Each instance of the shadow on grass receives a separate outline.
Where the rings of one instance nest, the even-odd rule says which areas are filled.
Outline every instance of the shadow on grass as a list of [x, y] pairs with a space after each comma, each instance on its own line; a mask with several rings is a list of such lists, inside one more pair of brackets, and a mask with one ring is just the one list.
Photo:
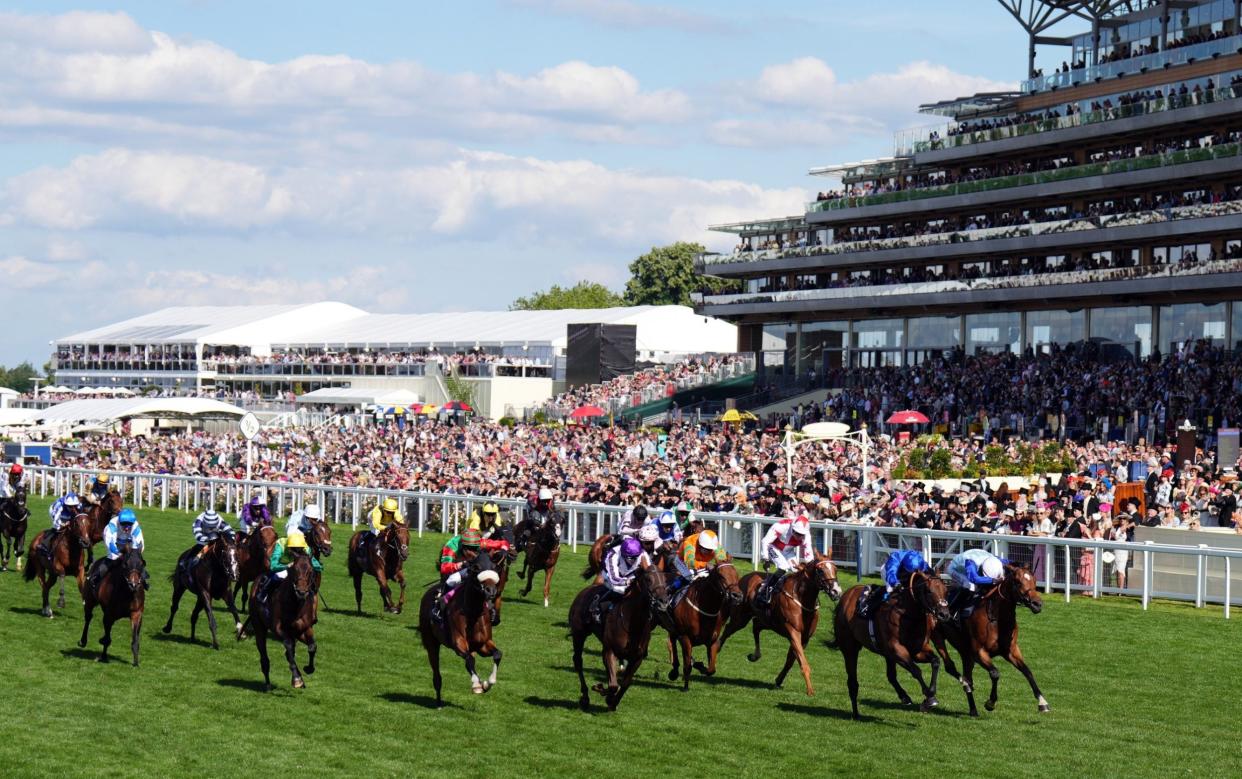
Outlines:
[[246, 679], [227, 678], [217, 680], [217, 685], [227, 687], [246, 690], [263, 693], [267, 692], [265, 684], [262, 680], [250, 679]]
[[[691, 676], [691, 684], [704, 684], [710, 686], [733, 686], [753, 689], [776, 690], [773, 681], [740, 678], [724, 677], [718, 675], [706, 676], [696, 671]], [[801, 676], [796, 680], [801, 684]]]
[[551, 623], [550, 627], [562, 629], [569, 629], [570, 627], [567, 621], [560, 621]]
[[[784, 712], [849, 721], [853, 720], [850, 710], [830, 708], [825, 706], [781, 702], [777, 704], [777, 708]], [[900, 727], [894, 723], [886, 722], [865, 714], [860, 714], [859, 722], [878, 723], [890, 727]]]
[[8, 610], [12, 613], [18, 614], [39, 616], [42, 617], [42, 612], [40, 607], [11, 606]]
[[358, 613], [355, 609], [347, 609], [325, 608], [324, 613], [360, 619], [370, 619], [372, 620], [381, 618], [381, 614], [369, 612]]
[[556, 699], [546, 698], [532, 695], [524, 698], [524, 703], [546, 709], [559, 709], [575, 711], [580, 710], [577, 699], [571, 700]]
[[434, 696], [424, 695], [415, 695], [403, 692], [385, 692], [376, 696], [391, 703], [419, 705], [418, 706], [431, 709], [444, 708], [461, 708], [456, 704], [445, 701], [442, 706], [438, 706]]
[[210, 647], [210, 638], [197, 638], [191, 639], [187, 634], [171, 633], [164, 633], [160, 630], [149, 634], [150, 639], [161, 642], [195, 646], [203, 646]]
[[94, 650], [77, 647], [69, 649], [61, 649], [60, 653], [67, 658], [92, 661], [96, 661], [100, 654], [98, 650]]

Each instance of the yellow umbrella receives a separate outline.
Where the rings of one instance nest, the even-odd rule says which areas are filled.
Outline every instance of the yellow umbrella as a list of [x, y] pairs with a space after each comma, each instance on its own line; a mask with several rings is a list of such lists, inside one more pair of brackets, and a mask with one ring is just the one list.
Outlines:
[[433, 404], [424, 404], [420, 412], [421, 414], [429, 416], [434, 415], [438, 412], [438, 407]]
[[742, 421], [742, 415], [735, 409], [729, 409], [722, 414], [717, 421], [728, 423], [738, 423]]
[[758, 417], [751, 412], [747, 411], [743, 411], [740, 415], [741, 420], [746, 421], [758, 421]]

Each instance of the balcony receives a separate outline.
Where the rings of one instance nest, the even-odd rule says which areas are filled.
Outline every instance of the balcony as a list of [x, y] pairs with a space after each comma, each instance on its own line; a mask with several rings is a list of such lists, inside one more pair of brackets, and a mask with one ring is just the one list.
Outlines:
[[1209, 58], [1242, 52], [1242, 37], [1234, 36], [1220, 39], [1097, 65], [1088, 66], [1026, 80], [1021, 83], [1021, 90], [1025, 95], [1054, 89], [1070, 87], [1085, 83], [1163, 68], [1167, 68]]
[[1061, 168], [950, 184], [844, 197], [807, 203], [807, 213], [827, 212], [895, 203], [910, 202], [943, 197], [988, 192], [1026, 186], [1041, 185], [1089, 177], [1101, 176], [1176, 166], [1191, 163], [1242, 156], [1242, 144], [1236, 142], [1210, 147], [1186, 150]]

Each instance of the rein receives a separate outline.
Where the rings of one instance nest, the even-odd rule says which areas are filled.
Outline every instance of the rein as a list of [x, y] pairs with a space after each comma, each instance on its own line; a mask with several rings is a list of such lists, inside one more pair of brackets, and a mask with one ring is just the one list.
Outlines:
[[[801, 608], [803, 612], [812, 613], [819, 611], [820, 607], [818, 600], [818, 585], [814, 583], [813, 573], [807, 577], [810, 582], [815, 585], [816, 589], [813, 608], [809, 608], [805, 606], [799, 597], [790, 594], [782, 584], [780, 589], [780, 594], [793, 601]], [[814, 569], [808, 569], [804, 568], [800, 574]], [[787, 580], [793, 581], [792, 577]]]

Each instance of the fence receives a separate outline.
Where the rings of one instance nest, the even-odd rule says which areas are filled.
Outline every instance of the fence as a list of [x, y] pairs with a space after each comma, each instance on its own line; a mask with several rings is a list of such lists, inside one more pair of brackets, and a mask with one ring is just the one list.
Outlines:
[[[1164, 544], [999, 535], [871, 526], [831, 522], [813, 522], [812, 542], [819, 551], [830, 554], [840, 569], [853, 571], [858, 578], [879, 572], [890, 551], [915, 548], [935, 567], [967, 548], [986, 548], [998, 555], [1029, 566], [1046, 594], [1061, 593], [1068, 604], [1073, 592], [1138, 596], [1145, 611], [1153, 597], [1192, 602], [1199, 608], [1210, 602], [1222, 605], [1226, 620], [1233, 604], [1242, 605], [1242, 590], [1233, 588], [1234, 562], [1242, 559], [1242, 549]], [[284, 516], [316, 501], [327, 519], [357, 527], [377, 500], [393, 496], [420, 537], [427, 532], [458, 533], [472, 512], [486, 502], [495, 502], [517, 522], [524, 517], [526, 501], [483, 496], [387, 490], [371, 488], [224, 479], [203, 477], [109, 471], [113, 484], [136, 508], [151, 507], [197, 512], [209, 506], [228, 512], [238, 512], [254, 493], [262, 491], [277, 516]], [[778, 517], [699, 513], [699, 517], [720, 536], [721, 547], [733, 555], [759, 565], [762, 537]], [[566, 516], [560, 536], [574, 550], [615, 529], [628, 507], [567, 503], [557, 506]], [[71, 489], [85, 493], [95, 470], [31, 465], [27, 470], [34, 491], [42, 496], [63, 494]], [[1125, 588], [1104, 583], [1107, 566], [1103, 561], [1103, 551], [1128, 553], [1132, 565]]]

